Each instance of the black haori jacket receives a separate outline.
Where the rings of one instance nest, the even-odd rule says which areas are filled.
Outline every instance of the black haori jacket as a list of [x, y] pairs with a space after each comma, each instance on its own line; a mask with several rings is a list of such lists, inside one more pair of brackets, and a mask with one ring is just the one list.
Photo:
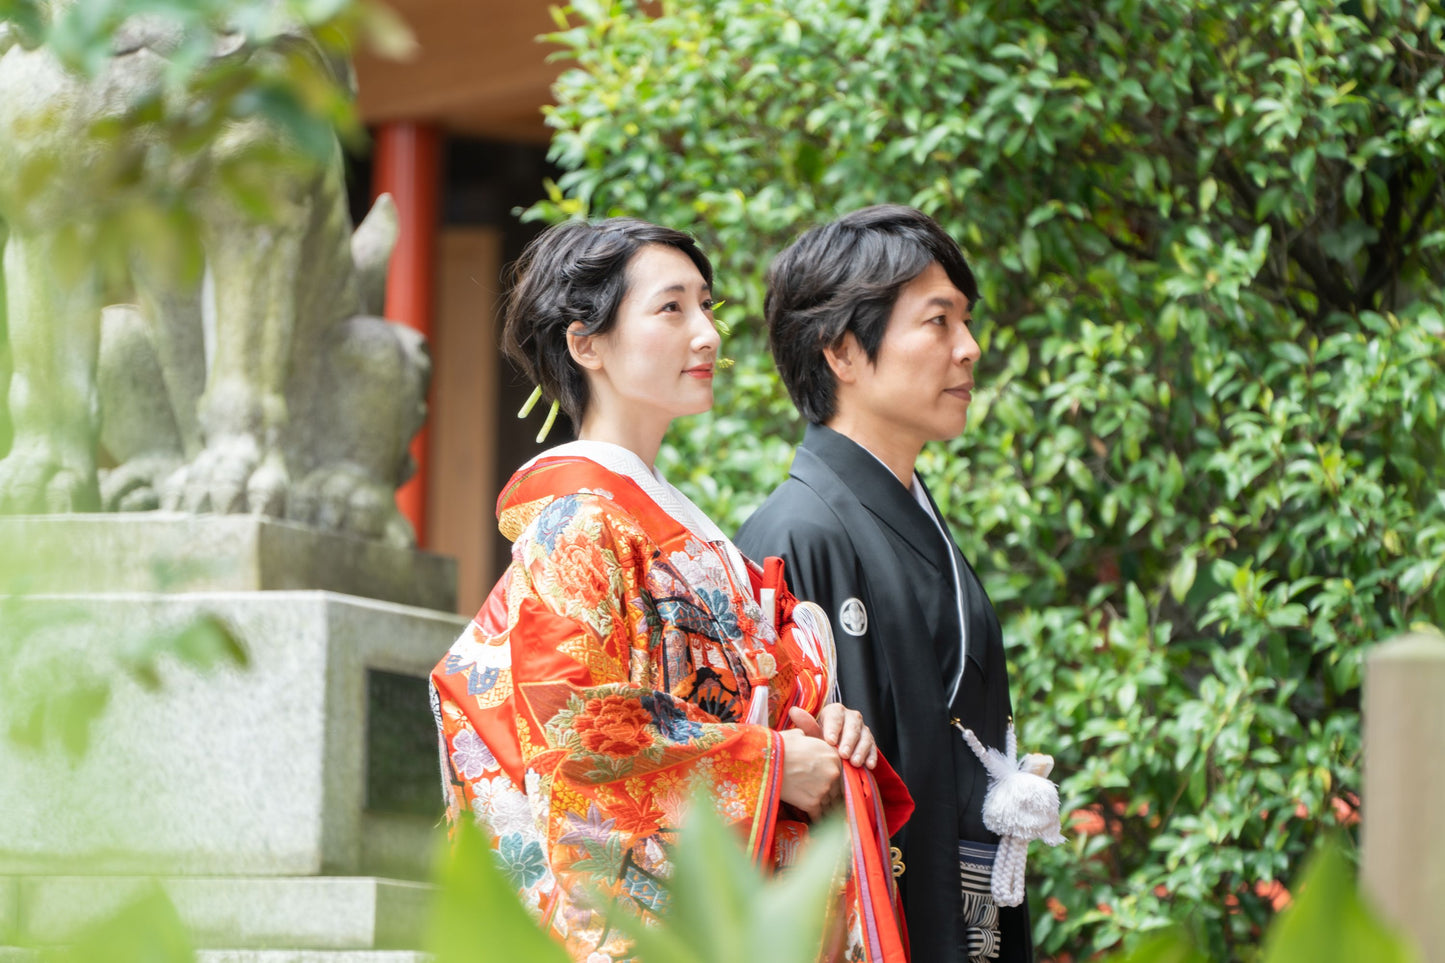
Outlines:
[[[881, 462], [850, 439], [821, 425], [810, 425], [786, 480], [741, 528], [735, 543], [750, 558], [781, 555], [793, 594], [819, 603], [831, 617], [837, 643], [842, 702], [862, 712], [882, 751], [904, 779], [917, 805], [911, 820], [892, 842], [902, 850], [905, 871], [899, 879], [913, 960], [929, 963], [964, 963], [957, 840], [997, 843], [981, 821], [988, 774], [949, 721], [956, 716], [987, 745], [1003, 749], [1011, 707], [1000, 627], [991, 604], [974, 571], [950, 537], [947, 541], [913, 496]], [[1001, 910], [1001, 963], [1033, 960], [1027, 904]], [[958, 693], [948, 704], [960, 660], [958, 608], [949, 551], [954, 552], [964, 595], [962, 608], [967, 627], [967, 659]]]

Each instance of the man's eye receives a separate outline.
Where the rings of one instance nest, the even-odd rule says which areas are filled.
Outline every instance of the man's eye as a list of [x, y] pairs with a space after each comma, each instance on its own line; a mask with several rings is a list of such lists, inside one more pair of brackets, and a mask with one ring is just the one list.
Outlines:
[[947, 318], [943, 314], [929, 319], [927, 323], [943, 326], [947, 326]]

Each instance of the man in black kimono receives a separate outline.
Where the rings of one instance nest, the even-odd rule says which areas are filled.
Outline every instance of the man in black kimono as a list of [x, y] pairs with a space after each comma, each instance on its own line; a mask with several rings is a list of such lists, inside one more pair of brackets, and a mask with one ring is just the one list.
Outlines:
[[969, 329], [978, 287], [958, 245], [931, 219], [911, 208], [888, 205], [863, 209], [801, 236], [771, 266], [765, 308], [774, 360], [796, 406], [810, 424], [786, 480], [742, 527], [735, 542], [749, 557], [782, 556], [794, 595], [817, 602], [830, 614], [837, 643], [842, 700], [862, 712], [882, 751], [903, 777], [917, 804], [913, 817], [895, 840], [904, 868], [899, 880], [914, 960], [936, 963], [979, 960], [1024, 961], [1033, 957], [1027, 906], [995, 907], [987, 895], [994, 837], [981, 822], [987, 774], [954, 725], [961, 722], [989, 746], [1003, 749], [1011, 708], [1000, 626], [978, 577], [954, 543], [913, 465], [926, 442], [953, 439], [964, 429], [980, 349]]

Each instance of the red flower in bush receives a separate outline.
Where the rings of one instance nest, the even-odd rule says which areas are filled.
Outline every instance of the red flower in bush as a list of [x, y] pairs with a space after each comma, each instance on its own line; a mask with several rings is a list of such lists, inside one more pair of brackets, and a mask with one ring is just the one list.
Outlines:
[[575, 727], [581, 735], [583, 745], [590, 751], [615, 756], [629, 756], [653, 744], [653, 737], [643, 727], [651, 721], [651, 715], [637, 702], [618, 695], [610, 695], [588, 700], [581, 715], [575, 720]]

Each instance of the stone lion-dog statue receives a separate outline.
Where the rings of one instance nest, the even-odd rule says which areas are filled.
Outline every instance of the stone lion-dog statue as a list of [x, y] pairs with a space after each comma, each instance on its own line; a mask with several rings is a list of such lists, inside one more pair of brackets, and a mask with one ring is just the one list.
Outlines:
[[[383, 196], [353, 233], [340, 146], [333, 137], [329, 162], [272, 181], [273, 216], [261, 220], [243, 210], [216, 173], [224, 159], [277, 142], [285, 134], [261, 117], [230, 121], [189, 173], [201, 185], [194, 208], [205, 258], [204, 278], [184, 284], [157, 277], [136, 257], [129, 281], [134, 304], [104, 306], [111, 289], [98, 270], [67, 256], [62, 225], [82, 223], [95, 196], [87, 194], [87, 177], [121, 149], [148, 163], [144, 133], [107, 144], [90, 135], [97, 122], [119, 117], [144, 92], [156, 89], [181, 39], [179, 29], [160, 18], [136, 16], [114, 33], [110, 58], [93, 81], [68, 72], [44, 47], [30, 48], [0, 22], [0, 420], [8, 415], [13, 440], [0, 463], [0, 512], [13, 514], [165, 509], [193, 512], [255, 513], [409, 545], [415, 536], [395, 505], [394, 490], [411, 471], [407, 444], [423, 422], [430, 365], [421, 336], [378, 316], [398, 220], [390, 199]], [[213, 57], [311, 56], [354, 93], [349, 67], [297, 28], [256, 47], [224, 33], [215, 38]], [[44, 182], [21, 192], [22, 175], [46, 164]]]

